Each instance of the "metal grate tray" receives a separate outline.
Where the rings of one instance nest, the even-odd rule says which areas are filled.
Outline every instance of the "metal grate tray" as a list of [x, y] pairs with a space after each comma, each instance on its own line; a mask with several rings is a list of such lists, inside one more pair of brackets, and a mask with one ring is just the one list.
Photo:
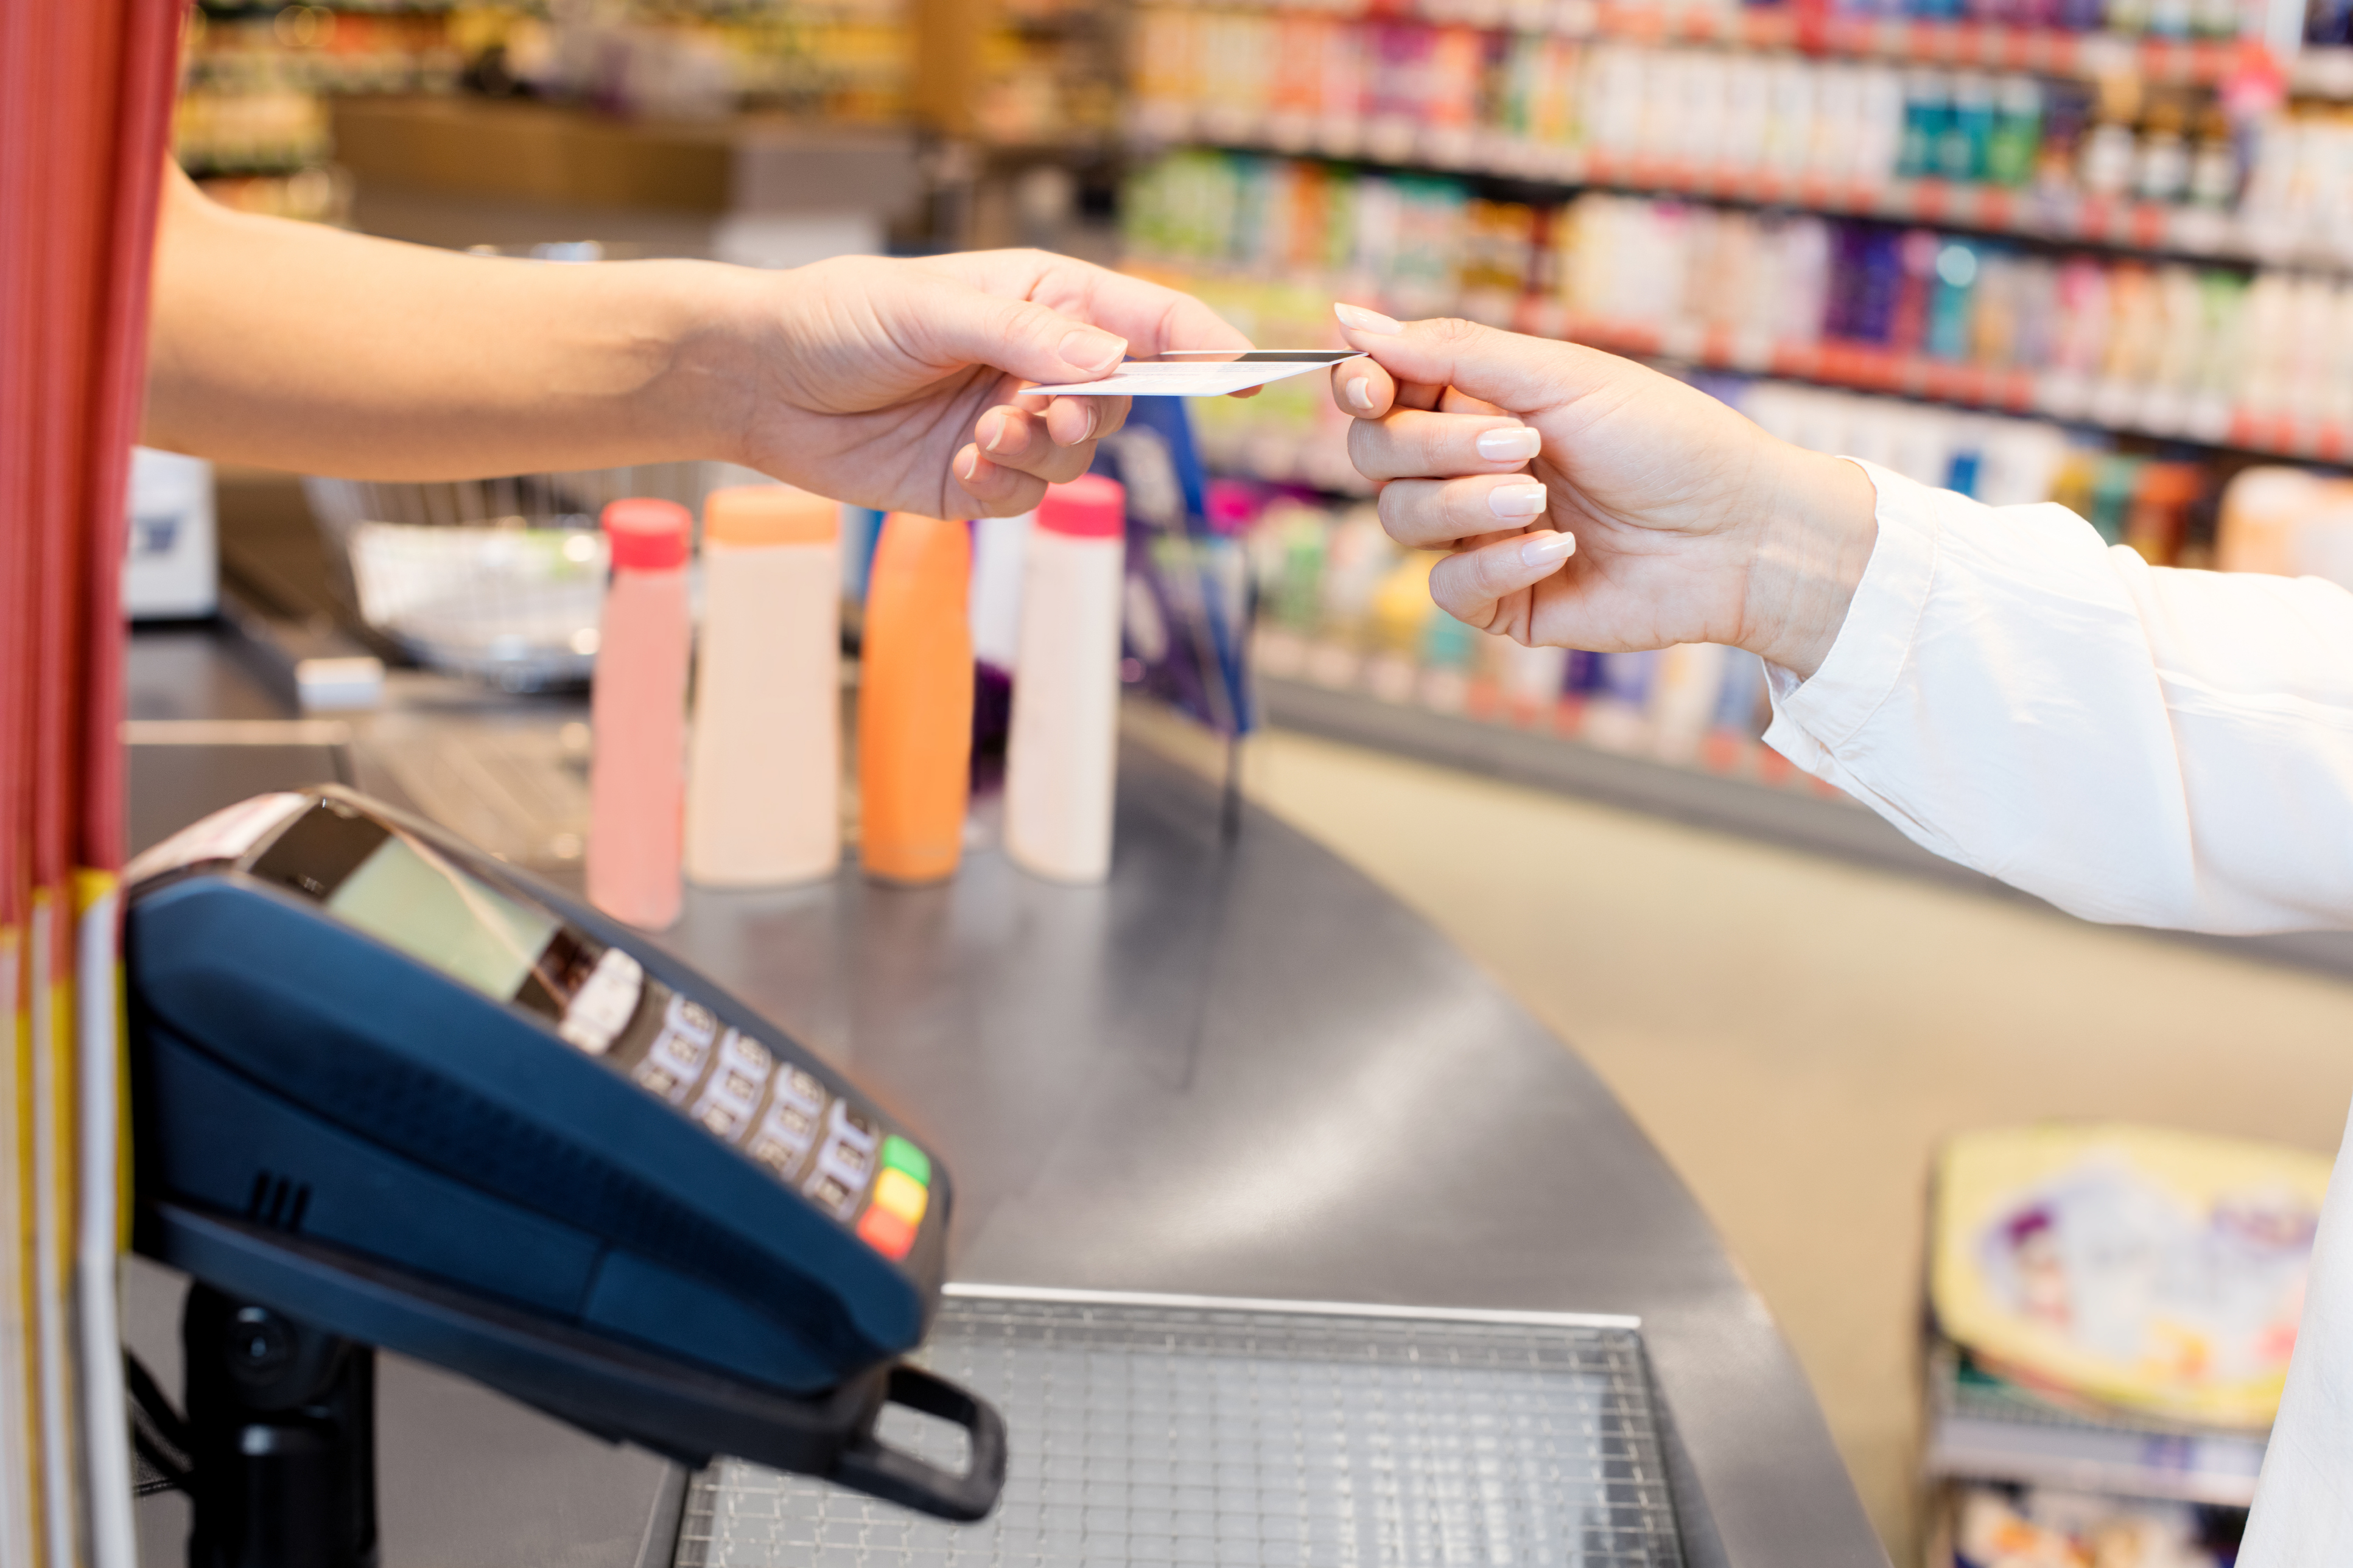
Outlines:
[[[865, 1568], [869, 1565], [1323, 1564], [1502, 1563], [1600, 1568], [1680, 1568], [1682, 1561], [1641, 1340], [1632, 1319], [1421, 1312], [1369, 1308], [953, 1287], [919, 1360], [998, 1405], [1013, 1436], [1008, 1480], [997, 1512], [978, 1526], [950, 1526], [827, 1485], [727, 1459], [695, 1479], [686, 1502], [678, 1561], [682, 1568]], [[885, 1440], [960, 1468], [963, 1435], [892, 1406], [883, 1420]]]

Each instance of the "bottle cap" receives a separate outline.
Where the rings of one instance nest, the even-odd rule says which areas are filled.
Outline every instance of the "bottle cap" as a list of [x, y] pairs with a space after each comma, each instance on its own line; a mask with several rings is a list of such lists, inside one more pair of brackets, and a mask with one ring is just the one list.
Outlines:
[[656, 499], [641, 498], [618, 500], [605, 507], [600, 523], [608, 539], [612, 563], [617, 570], [663, 571], [683, 568], [688, 558], [692, 519], [685, 508], [674, 502]]
[[1124, 535], [1125, 523], [1125, 494], [1122, 484], [1103, 475], [1086, 474], [1066, 484], [1050, 486], [1035, 515], [1039, 528], [1075, 538], [1115, 538]]
[[783, 483], [728, 487], [712, 491], [703, 502], [704, 542], [743, 546], [761, 546], [829, 542], [838, 538], [839, 508], [837, 502]]

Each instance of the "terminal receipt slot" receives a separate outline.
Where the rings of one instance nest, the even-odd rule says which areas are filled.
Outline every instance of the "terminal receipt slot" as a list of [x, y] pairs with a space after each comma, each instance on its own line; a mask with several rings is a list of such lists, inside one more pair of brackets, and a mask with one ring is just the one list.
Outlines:
[[[992, 1508], [1004, 1476], [1003, 1423], [984, 1403], [896, 1358], [921, 1342], [939, 1297], [950, 1194], [947, 1173], [905, 1130], [773, 1026], [638, 936], [436, 832], [352, 793], [332, 787], [257, 798], [197, 824], [134, 861], [126, 929], [140, 1248], [207, 1286], [190, 1307], [191, 1405], [202, 1405], [198, 1363], [224, 1331], [242, 1421], [277, 1405], [330, 1412], [334, 1362], [269, 1348], [269, 1333], [345, 1338], [450, 1367], [583, 1426], [697, 1464], [721, 1453], [819, 1476], [947, 1518], [977, 1519]], [[877, 1442], [873, 1424], [885, 1401], [909, 1405], [967, 1428], [970, 1464], [954, 1475]], [[307, 1390], [254, 1392], [264, 1354], [316, 1373]], [[208, 1494], [200, 1440], [195, 1489], [202, 1545]]]

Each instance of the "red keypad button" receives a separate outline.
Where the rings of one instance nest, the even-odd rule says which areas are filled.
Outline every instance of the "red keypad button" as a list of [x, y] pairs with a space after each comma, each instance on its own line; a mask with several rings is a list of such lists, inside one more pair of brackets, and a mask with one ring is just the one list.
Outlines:
[[903, 1258], [912, 1246], [917, 1228], [898, 1215], [878, 1205], [868, 1209], [857, 1226], [857, 1236], [877, 1251], [894, 1261]]

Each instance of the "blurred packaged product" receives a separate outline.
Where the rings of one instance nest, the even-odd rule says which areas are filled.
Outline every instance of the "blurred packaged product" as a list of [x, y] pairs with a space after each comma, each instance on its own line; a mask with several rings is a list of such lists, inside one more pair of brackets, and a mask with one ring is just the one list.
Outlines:
[[206, 177], [197, 183], [207, 198], [238, 212], [342, 226], [349, 222], [353, 184], [345, 171], [331, 166], [303, 168], [290, 174]]
[[142, 447], [132, 449], [127, 496], [128, 522], [122, 594], [124, 611], [133, 620], [208, 617], [218, 608], [219, 560], [213, 467], [203, 459]]
[[1974, 1484], [1956, 1489], [1949, 1504], [1950, 1568], [2227, 1568], [2235, 1559], [2243, 1520], [2225, 1510], [2118, 1499], [2045, 1488], [2006, 1488]]
[[1949, 1141], [1937, 1159], [1930, 1219], [1927, 1475], [1947, 1481], [1947, 1529], [1954, 1564], [2230, 1563], [2253, 1496], [2296, 1332], [2329, 1161], [2302, 1150], [2131, 1125], [2049, 1124], [1968, 1133]]
[[1373, 507], [1272, 488], [1261, 490], [1246, 538], [1261, 610], [1253, 662], [1265, 677], [1363, 693], [1384, 701], [1577, 739], [1609, 749], [1725, 773], [1753, 774], [1767, 767], [1755, 753], [1764, 725], [1762, 666], [1752, 655], [1699, 645], [1656, 653], [1577, 657], [1562, 647], [1534, 647], [1475, 632], [1434, 606], [1427, 586], [1437, 552], [1401, 551], [1383, 532]]
[[2222, 492], [2215, 546], [2215, 563], [2219, 568], [2294, 576], [2318, 575], [2353, 590], [2353, 480], [2290, 468], [2255, 467], [2242, 471]]
[[2046, 1391], [2145, 1415], [2233, 1429], [2262, 1430], [2274, 1415], [2297, 1321], [2329, 1161], [2304, 1151], [2189, 1133], [2117, 1125], [2042, 1125], [1968, 1133], [1950, 1140], [1938, 1158], [1931, 1217], [1930, 1303], [1939, 1331], [1985, 1366]]

